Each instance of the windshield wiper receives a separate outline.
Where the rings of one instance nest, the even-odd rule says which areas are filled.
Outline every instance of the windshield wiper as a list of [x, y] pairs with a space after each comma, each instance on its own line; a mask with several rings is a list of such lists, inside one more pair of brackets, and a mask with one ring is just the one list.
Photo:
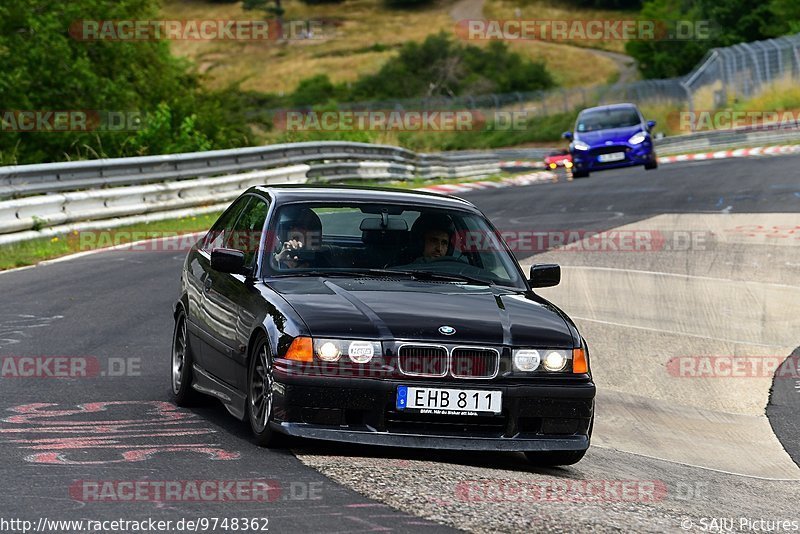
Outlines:
[[289, 272], [282, 272], [276, 275], [283, 277], [294, 276], [317, 277], [360, 277], [371, 276], [370, 274], [358, 271], [344, 271], [322, 270], [301, 270], [303, 271]]
[[494, 285], [494, 282], [461, 274], [449, 273], [443, 273], [421, 270], [411, 270], [379, 269], [372, 268], [368, 269], [348, 270], [337, 271], [333, 270], [307, 270], [282, 274], [278, 276], [330, 277], [382, 277], [405, 276], [419, 280], [435, 280], [465, 282], [477, 285]]
[[493, 285], [493, 281], [471, 277], [467, 275], [452, 273], [442, 273], [423, 270], [408, 270], [378, 269], [370, 269], [378, 274], [383, 273], [386, 275], [405, 275], [420, 280], [434, 280], [457, 281], [466, 282], [478, 285]]

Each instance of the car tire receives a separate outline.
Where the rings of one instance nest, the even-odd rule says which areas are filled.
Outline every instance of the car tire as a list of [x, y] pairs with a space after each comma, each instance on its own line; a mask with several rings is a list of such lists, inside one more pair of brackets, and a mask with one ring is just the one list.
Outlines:
[[646, 171], [647, 170], [653, 170], [658, 168], [658, 165], [657, 161], [653, 161], [652, 163], [645, 163], [644, 167]]
[[587, 451], [555, 451], [533, 452], [524, 452], [527, 459], [532, 465], [540, 467], [550, 467], [572, 465], [580, 461], [584, 456]]
[[175, 319], [175, 325], [173, 336], [171, 363], [171, 377], [172, 387], [175, 403], [179, 406], [184, 407], [193, 405], [199, 399], [199, 393], [192, 388], [193, 377], [193, 356], [189, 342], [187, 316], [182, 306]]
[[246, 403], [246, 418], [256, 442], [259, 446], [272, 448], [279, 447], [284, 443], [284, 436], [269, 428], [273, 417], [274, 385], [274, 380], [272, 368], [272, 359], [269, 347], [268, 341], [265, 337], [261, 337], [254, 343], [248, 366], [247, 394]]
[[575, 179], [580, 178], [588, 178], [589, 176], [589, 172], [587, 171], [573, 171], [571, 176]]

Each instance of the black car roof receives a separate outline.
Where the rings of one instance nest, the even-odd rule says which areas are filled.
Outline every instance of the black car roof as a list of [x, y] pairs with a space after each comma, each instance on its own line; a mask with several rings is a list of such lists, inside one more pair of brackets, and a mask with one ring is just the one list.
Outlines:
[[473, 204], [461, 198], [429, 192], [379, 187], [371, 187], [336, 185], [316, 185], [299, 184], [272, 186], [268, 185], [256, 186], [250, 189], [269, 195], [278, 204], [301, 201], [319, 201], [323, 202], [332, 201], [379, 202], [423, 205], [437, 207], [445, 207], [478, 210]]

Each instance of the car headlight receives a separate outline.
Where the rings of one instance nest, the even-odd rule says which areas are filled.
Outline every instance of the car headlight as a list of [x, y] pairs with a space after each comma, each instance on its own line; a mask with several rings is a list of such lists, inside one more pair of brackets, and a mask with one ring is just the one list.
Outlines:
[[645, 141], [647, 137], [646, 133], [644, 132], [639, 132], [635, 134], [627, 141], [631, 144], [639, 144]]
[[563, 350], [546, 350], [543, 362], [543, 366], [547, 371], [556, 372], [564, 370], [569, 359], [567, 351]]
[[590, 147], [588, 144], [581, 141], [575, 140], [572, 144], [573, 148], [576, 150], [582, 151], [586, 151], [590, 149]]
[[513, 351], [513, 363], [515, 370], [526, 372], [530, 372], [534, 371], [539, 367], [541, 359], [539, 351], [534, 349], [518, 349]]
[[336, 362], [346, 355], [352, 363], [364, 364], [370, 362], [376, 354], [380, 354], [381, 344], [378, 342], [359, 340], [325, 339], [314, 339], [314, 353], [319, 360], [327, 362]]

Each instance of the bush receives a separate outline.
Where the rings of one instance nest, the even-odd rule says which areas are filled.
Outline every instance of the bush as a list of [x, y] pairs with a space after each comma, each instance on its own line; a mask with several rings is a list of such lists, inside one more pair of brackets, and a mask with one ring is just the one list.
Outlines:
[[328, 103], [334, 96], [336, 89], [326, 74], [321, 74], [302, 80], [298, 85], [294, 92], [290, 95], [290, 101], [292, 105], [297, 107]]
[[532, 91], [554, 87], [553, 79], [542, 63], [532, 62], [509, 50], [505, 43], [493, 42], [485, 48], [455, 43], [444, 33], [427, 37], [423, 43], [410, 42], [404, 45], [397, 56], [389, 60], [376, 74], [364, 76], [354, 83], [347, 96], [350, 101], [425, 97], [434, 96], [454, 96], [466, 94], [483, 94], [518, 91]]

